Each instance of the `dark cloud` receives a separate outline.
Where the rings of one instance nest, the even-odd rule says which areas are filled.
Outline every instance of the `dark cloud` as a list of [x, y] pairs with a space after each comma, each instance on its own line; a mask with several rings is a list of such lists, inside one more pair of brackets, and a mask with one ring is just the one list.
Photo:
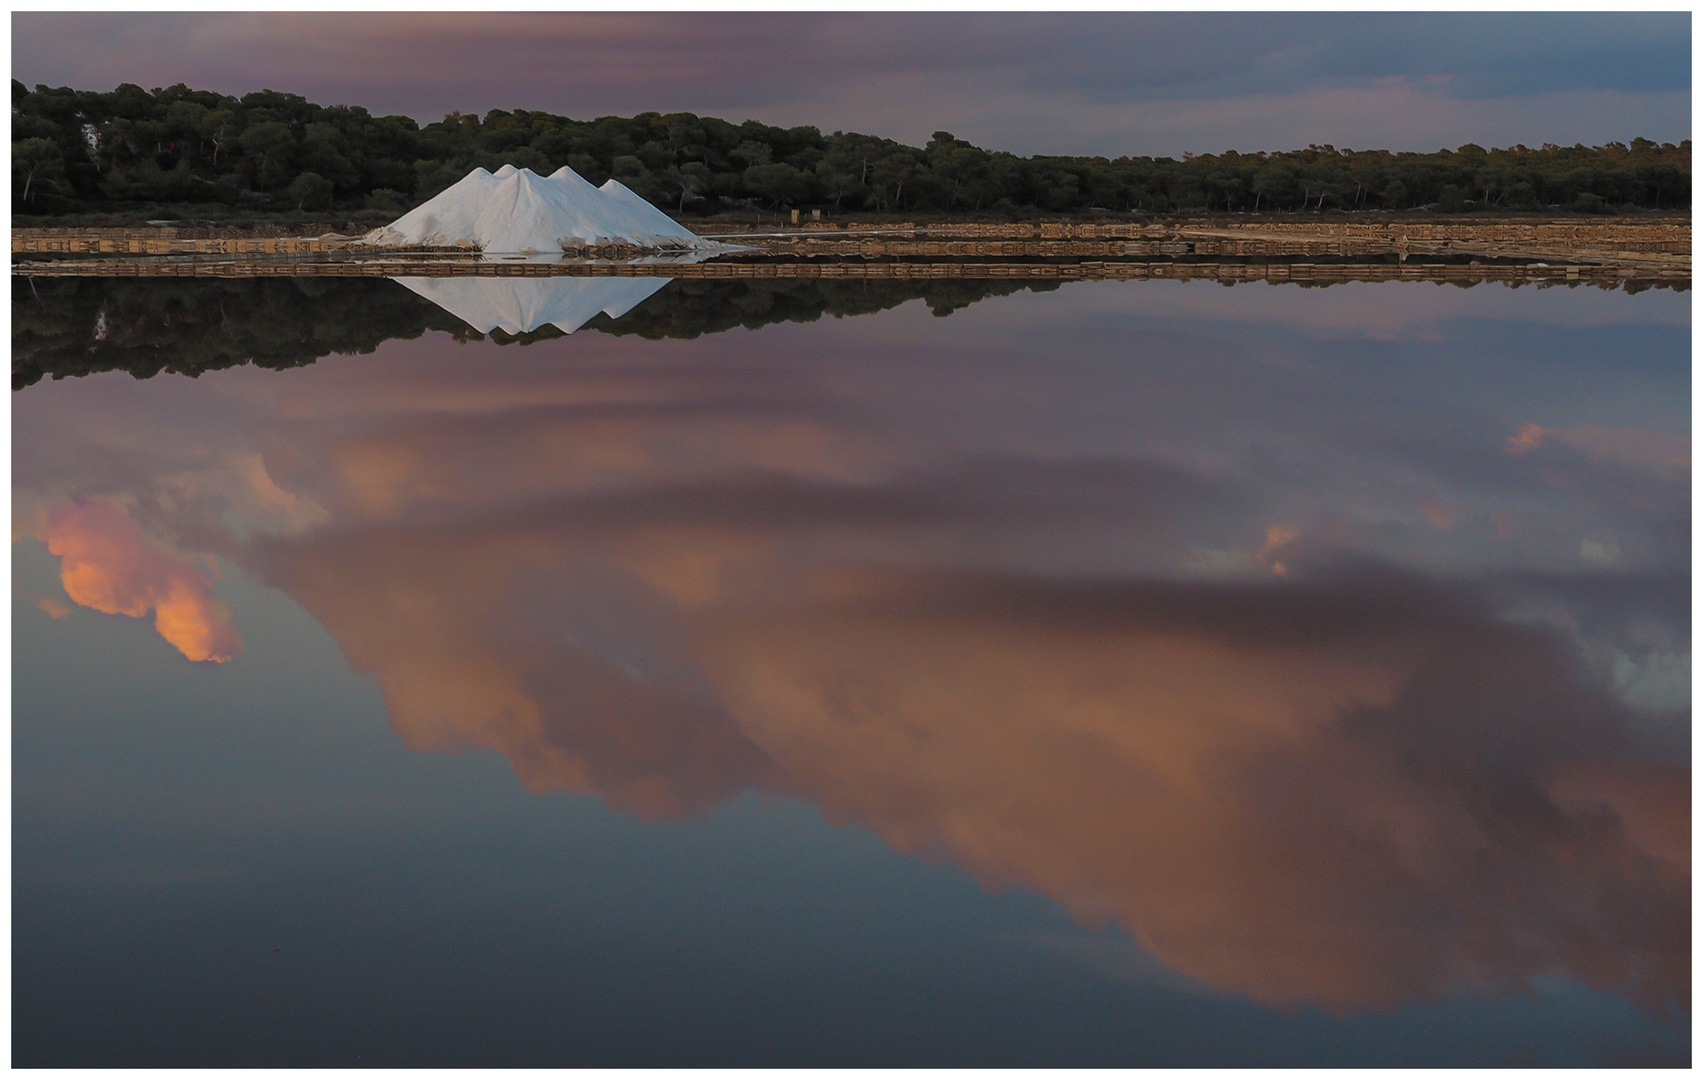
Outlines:
[[[1255, 500], [1228, 482], [1191, 474], [1166, 463], [1096, 460], [1041, 463], [997, 460], [965, 463], [944, 472], [905, 474], [877, 483], [829, 484], [782, 473], [754, 472], [706, 481], [624, 486], [618, 489], [505, 507], [498, 518], [501, 524], [586, 535], [630, 528], [805, 529], [854, 525], [870, 529], [964, 526], [979, 529], [1037, 527], [1053, 532], [1080, 524], [1113, 524], [1170, 540], [1185, 522], [1196, 532], [1214, 519], [1227, 529], [1253, 509]], [[428, 521], [441, 517], [439, 508], [421, 506], [418, 518]]]
[[432, 120], [453, 109], [539, 108], [581, 117], [657, 109], [863, 130], [918, 142], [941, 127], [986, 144], [1021, 152], [1176, 153], [1183, 149], [1288, 149], [1314, 142], [1426, 150], [1467, 142], [1601, 141], [1640, 134], [1667, 140], [1689, 137], [1689, 14], [831, 14], [825, 13], [611, 14], [67, 14], [14, 14], [14, 74], [25, 81], [105, 89], [122, 80], [152, 86], [183, 82], [238, 94], [265, 86]]

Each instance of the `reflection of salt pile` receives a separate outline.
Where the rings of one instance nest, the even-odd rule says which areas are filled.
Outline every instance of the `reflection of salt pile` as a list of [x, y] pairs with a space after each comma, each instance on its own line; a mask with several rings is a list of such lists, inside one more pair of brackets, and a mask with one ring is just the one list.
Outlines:
[[565, 166], [547, 177], [507, 164], [494, 175], [481, 168], [389, 225], [366, 234], [366, 243], [384, 246], [454, 246], [480, 248], [486, 253], [551, 253], [586, 245], [620, 245], [668, 249], [704, 249], [718, 246], [697, 236], [613, 179], [599, 189]]
[[573, 277], [559, 276], [536, 278], [461, 276], [457, 277], [401, 277], [393, 279], [460, 318], [483, 334], [498, 328], [510, 334], [527, 333], [549, 322], [570, 335], [601, 311], [617, 319], [671, 281], [665, 277]]

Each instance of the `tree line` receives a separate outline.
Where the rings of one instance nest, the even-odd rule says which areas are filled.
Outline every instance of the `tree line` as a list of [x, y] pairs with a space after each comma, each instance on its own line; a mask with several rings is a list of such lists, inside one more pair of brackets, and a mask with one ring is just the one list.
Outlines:
[[218, 216], [327, 212], [384, 221], [442, 191], [475, 167], [523, 166], [544, 174], [566, 164], [596, 185], [612, 176], [676, 217], [784, 210], [1013, 218], [1043, 215], [1377, 211], [1689, 211], [1691, 142], [1659, 143], [1640, 138], [1597, 146], [1484, 148], [1473, 144], [1426, 154], [1311, 146], [1297, 151], [1146, 157], [1022, 156], [980, 148], [941, 130], [922, 148], [871, 135], [655, 112], [582, 120], [529, 110], [454, 113], [424, 127], [408, 116], [374, 116], [359, 106], [313, 104], [300, 95], [264, 90], [237, 97], [178, 85], [150, 91], [129, 83], [105, 93], [37, 85], [33, 90], [13, 80], [13, 213], [29, 217], [171, 208], [180, 217], [221, 206]]

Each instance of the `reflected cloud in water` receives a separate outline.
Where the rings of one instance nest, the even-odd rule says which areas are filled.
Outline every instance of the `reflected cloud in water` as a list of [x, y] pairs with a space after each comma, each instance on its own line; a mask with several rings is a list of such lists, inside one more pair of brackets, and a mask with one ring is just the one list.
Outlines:
[[158, 633], [192, 661], [227, 662], [241, 650], [241, 642], [223, 605], [209, 596], [212, 578], [192, 561], [163, 552], [145, 540], [140, 529], [121, 509], [95, 501], [81, 505], [61, 505], [52, 509], [41, 537], [50, 552], [61, 560], [61, 580], [68, 596], [78, 604], [100, 612], [141, 618], [152, 612]]
[[[874, 329], [775, 333], [759, 356], [746, 338], [637, 348], [608, 338], [470, 359], [431, 339], [285, 377], [233, 372], [202, 416], [183, 419], [164, 390], [91, 380], [76, 406], [20, 400], [19, 520], [45, 519], [78, 604], [140, 613], [75, 592], [64, 524], [123, 496], [150, 532], [228, 559], [302, 603], [381, 688], [394, 726], [412, 748], [499, 750], [531, 789], [585, 792], [648, 818], [689, 816], [753, 788], [800, 797], [910, 853], [953, 860], [989, 886], [1039, 889], [1090, 925], [1114, 921], [1181, 976], [1271, 1005], [1317, 1004], [1336, 1013], [1523, 986], [1550, 974], [1617, 989], [1654, 1010], [1690, 1003], [1688, 700], [1650, 690], [1655, 673], [1688, 663], [1689, 440], [1657, 423], [1581, 422], [1521, 391], [1493, 401], [1473, 385], [1401, 402], [1356, 397], [1350, 366], [1306, 339], [1273, 340], [1272, 354], [1317, 350], [1308, 365], [1244, 363], [1233, 386], [1221, 371], [1256, 339], [1190, 344], [1168, 325], [1139, 364], [1090, 335], [1081, 356], [1049, 356], [1057, 329], [1039, 321], [1016, 341], [997, 313], [985, 339], [894, 318]], [[172, 455], [195, 443], [265, 459], [260, 476], [321, 516], [237, 531], [224, 516], [242, 477], [209, 465], [191, 485]], [[569, 323], [617, 304], [591, 289], [455, 313]], [[154, 445], [115, 474], [54, 442]], [[1120, 425], [1095, 427], [1115, 382]], [[1455, 425], [1446, 447], [1421, 437], [1442, 418]], [[1266, 402], [1258, 428], [1234, 420], [1251, 400]], [[1584, 396], [1597, 387], [1575, 370], [1556, 376]]]

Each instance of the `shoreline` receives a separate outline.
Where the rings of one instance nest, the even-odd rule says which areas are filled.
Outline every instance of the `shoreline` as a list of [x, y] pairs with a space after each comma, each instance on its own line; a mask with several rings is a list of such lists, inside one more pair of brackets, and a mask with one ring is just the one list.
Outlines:
[[594, 276], [914, 278], [931, 277], [1035, 277], [1061, 280], [1208, 277], [1220, 280], [1621, 280], [1689, 282], [1691, 271], [1690, 219], [1572, 219], [1385, 222], [1291, 221], [1228, 222], [1221, 218], [1171, 223], [996, 223], [906, 222], [893, 225], [812, 222], [800, 229], [759, 233], [705, 232], [705, 239], [739, 240], [740, 248], [693, 264], [657, 261], [658, 251], [618, 246], [587, 248], [522, 261], [493, 259], [469, 248], [377, 248], [347, 234], [273, 235], [168, 227], [141, 229], [13, 229], [13, 276], [220, 277], [247, 276]]

